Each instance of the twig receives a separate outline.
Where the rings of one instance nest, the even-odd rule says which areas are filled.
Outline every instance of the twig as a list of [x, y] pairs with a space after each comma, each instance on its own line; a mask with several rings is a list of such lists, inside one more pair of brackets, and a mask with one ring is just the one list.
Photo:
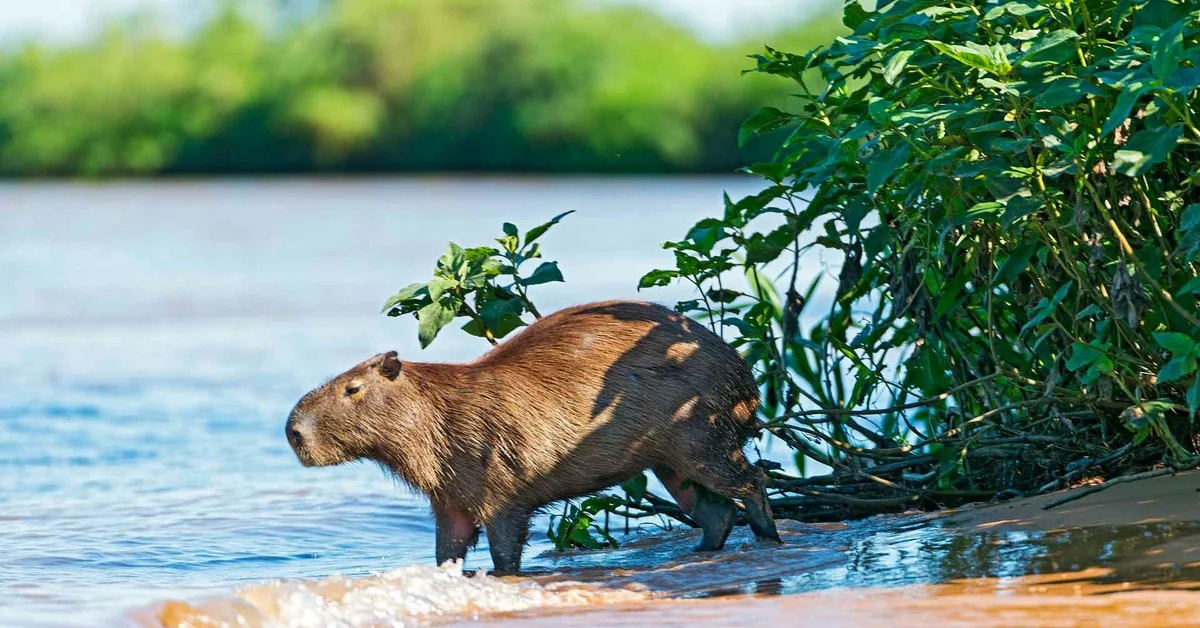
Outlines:
[[1089, 462], [1038, 488], [1033, 494], [1041, 494], [1057, 488], [1064, 485], [1068, 482], [1075, 479], [1093, 468], [1102, 467], [1126, 455], [1133, 447], [1132, 443], [1128, 443], [1111, 454], [1101, 459]]
[[793, 491], [810, 499], [804, 500], [798, 500], [797, 498], [787, 497], [771, 501], [772, 506], [787, 506], [802, 505], [807, 501], [813, 501], [842, 504], [852, 506], [875, 508], [892, 507], [916, 502], [921, 498], [917, 495], [911, 495], [898, 497], [880, 498], [860, 498], [843, 495], [810, 490], [796, 487]]
[[863, 409], [833, 408], [801, 411], [779, 415], [771, 421], [775, 422], [792, 418], [822, 415], [848, 415], [857, 416], [880, 415], [927, 406], [944, 400], [958, 392], [985, 383], [1002, 375], [1002, 373], [993, 373], [955, 387], [943, 393], [905, 404], [877, 409]]
[[1165, 468], [1117, 477], [1100, 484], [1079, 489], [1052, 501], [1042, 506], [1042, 510], [1048, 510], [1053, 508], [1101, 491], [1118, 484], [1152, 478], [1167, 475], [1172, 475], [1176, 473], [1175, 468]]

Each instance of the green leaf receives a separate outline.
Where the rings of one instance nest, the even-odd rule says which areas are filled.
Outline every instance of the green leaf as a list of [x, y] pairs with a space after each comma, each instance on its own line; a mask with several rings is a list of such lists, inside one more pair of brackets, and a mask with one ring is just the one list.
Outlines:
[[1021, 196], [1017, 195], [1009, 198], [1005, 203], [1005, 211], [1001, 218], [1001, 225], [1006, 228], [1011, 226], [1015, 222], [1024, 218], [1041, 208], [1042, 202], [1040, 198], [1032, 196]]
[[1157, 332], [1152, 335], [1155, 341], [1161, 346], [1169, 351], [1172, 355], [1177, 356], [1189, 354], [1193, 353], [1196, 348], [1196, 343], [1192, 338], [1184, 334], [1176, 332]]
[[1066, 364], [1067, 368], [1072, 371], [1076, 371], [1091, 365], [1099, 359], [1104, 356], [1104, 352], [1096, 347], [1076, 342], [1072, 346], [1072, 353]]
[[761, 264], [775, 260], [783, 250], [793, 243], [793, 231], [788, 225], [784, 225], [767, 234], [754, 233], [744, 242], [746, 264]]
[[[1192, 203], [1185, 207], [1180, 218], [1180, 225], [1182, 233], [1179, 240], [1179, 254], [1189, 261], [1193, 260], [1200, 255], [1200, 204]], [[1186, 286], [1192, 286], [1193, 282], [1197, 282], [1199, 278], [1193, 277]]]
[[982, 19], [986, 22], [994, 21], [1006, 14], [1018, 17], [1027, 17], [1039, 14], [1045, 12], [1046, 8], [1035, 3], [1029, 0], [1023, 1], [1004, 1], [986, 12]]
[[1041, 92], [1036, 97], [1037, 106], [1043, 108], [1053, 108], [1076, 103], [1088, 95], [1096, 95], [1100, 93], [1100, 89], [1088, 81], [1075, 77], [1060, 77], [1043, 85]]
[[973, 275], [972, 269], [970, 265], [964, 265], [962, 269], [944, 285], [942, 293], [936, 306], [935, 312], [937, 316], [942, 316], [955, 306], [962, 291], [966, 284]]
[[511, 274], [511, 267], [505, 264], [503, 260], [493, 258], [485, 260], [480, 264], [479, 271], [486, 276], [490, 277], [502, 274]]
[[1186, 399], [1189, 409], [1189, 418], [1194, 422], [1195, 416], [1200, 407], [1200, 377], [1196, 377], [1186, 393]]
[[1002, 48], [982, 46], [973, 42], [968, 42], [964, 45], [958, 44], [951, 44], [934, 40], [925, 40], [928, 44], [943, 54], [965, 65], [983, 70], [992, 74], [1003, 75], [1009, 72], [1011, 68]]
[[454, 319], [462, 303], [451, 298], [438, 301], [434, 301], [417, 311], [418, 323], [418, 337], [422, 348], [427, 348], [441, 330]]
[[1135, 431], [1135, 434], [1131, 442], [1131, 446], [1137, 446], [1147, 439], [1150, 433], [1150, 429], [1149, 424]]
[[398, 304], [409, 300], [417, 296], [421, 291], [426, 289], [426, 283], [412, 283], [402, 289], [386, 301], [382, 309], [382, 313], [386, 313]]
[[1189, 294], [1195, 294], [1200, 293], [1200, 276], [1196, 277], [1193, 277], [1178, 291], [1177, 296], [1181, 296]]
[[517, 283], [523, 286], [529, 286], [542, 284], [552, 282], [560, 282], [565, 281], [557, 265], [557, 262], [545, 262], [540, 265], [535, 270], [529, 277], [518, 279]]
[[515, 225], [511, 223], [505, 222], [502, 227], [503, 233], [507, 236], [514, 237], [518, 235], [518, 229]]
[[563, 218], [575, 212], [575, 209], [562, 213], [554, 217], [549, 221], [543, 224], [530, 229], [526, 234], [525, 241], [526, 246], [533, 244], [538, 239], [549, 229], [560, 222]]
[[635, 503], [640, 502], [645, 496], [647, 489], [647, 476], [643, 473], [641, 473], [621, 484], [621, 487], [631, 500]]
[[429, 295], [432, 300], [437, 301], [448, 290], [458, 287], [459, 283], [457, 280], [451, 278], [435, 277], [428, 283], [428, 289]]
[[705, 254], [709, 254], [717, 242], [725, 237], [724, 225], [721, 221], [717, 219], [710, 218], [699, 221], [688, 233], [686, 238], [695, 243], [696, 250]]
[[1115, 152], [1114, 169], [1119, 173], [1132, 177], [1141, 175], [1155, 165], [1164, 161], [1176, 145], [1184, 130], [1182, 124], [1169, 127], [1146, 129], [1135, 133], [1123, 147]]
[[843, 24], [854, 32], [870, 15], [857, 0], [850, 0], [845, 5], [843, 12]]
[[1101, 130], [1100, 135], [1109, 135], [1125, 122], [1129, 117], [1135, 102], [1147, 91], [1147, 86], [1140, 82], [1135, 82], [1123, 88], [1116, 100], [1112, 109]]
[[500, 319], [493, 325], [488, 326], [485, 332], [485, 327], [475, 320], [470, 320], [462, 326], [463, 331], [471, 335], [478, 337], [486, 337], [489, 331], [494, 339], [499, 339], [503, 338], [516, 329], [525, 324], [519, 317], [509, 315]]
[[1195, 355], [1190, 353], [1186, 355], [1175, 357], [1168, 361], [1159, 371], [1157, 375], [1158, 384], [1165, 384], [1179, 379], [1194, 372], [1197, 366], [1197, 360]]
[[515, 253], [519, 247], [519, 238], [516, 236], [504, 236], [506, 237], [496, 239], [496, 243], [497, 241], [507, 253]]
[[1179, 63], [1183, 55], [1183, 29], [1185, 25], [1184, 20], [1175, 23], [1163, 32], [1155, 43], [1151, 56], [1151, 64], [1154, 74], [1160, 81], [1164, 81], [1179, 67]]
[[1019, 59], [1018, 65], [1026, 66], [1043, 62], [1061, 62], [1070, 57], [1074, 52], [1074, 47], [1068, 44], [1079, 38], [1079, 34], [1073, 29], [1064, 28], [1048, 33], [1043, 33], [1032, 40]]
[[797, 120], [793, 115], [782, 111], [774, 107], [763, 107], [750, 116], [741, 126], [738, 133], [738, 140], [739, 146], [744, 145], [751, 138], [783, 127]]
[[993, 283], [1004, 284], [1011, 284], [1028, 266], [1030, 261], [1038, 247], [1029, 244], [1025, 244], [1007, 258], [998, 270], [993, 279]]
[[450, 242], [446, 250], [438, 261], [438, 267], [446, 270], [453, 274], [457, 274], [463, 267], [465, 260], [465, 252], [463, 248], [456, 243]]
[[897, 79], [907, 66], [908, 62], [916, 51], [909, 49], [904, 49], [892, 54], [885, 65], [883, 71], [883, 79], [890, 85], [894, 85]]
[[901, 142], [894, 146], [885, 150], [871, 159], [867, 167], [866, 181], [868, 194], [873, 194], [892, 176], [896, 169], [907, 161], [910, 150], [909, 143]]
[[495, 338], [503, 338], [517, 328], [526, 324], [520, 317], [524, 310], [524, 303], [519, 299], [515, 298], [511, 299], [493, 298], [479, 308], [479, 316]]
[[639, 281], [638, 286], [639, 291], [644, 288], [667, 286], [673, 280], [679, 276], [678, 272], [673, 270], [659, 269], [648, 271]]
[[1042, 298], [1037, 306], [1035, 307], [1034, 314], [1026, 324], [1019, 330], [1019, 335], [1023, 335], [1027, 330], [1034, 327], [1053, 314], [1060, 303], [1065, 299], [1073, 285], [1073, 281], [1067, 281], [1050, 299]]
[[1142, 0], [1118, 0], [1112, 14], [1112, 20], [1115, 27], [1120, 28], [1122, 24], [1129, 14], [1133, 4], [1136, 3], [1141, 4]]
[[1004, 208], [1004, 204], [997, 201], [984, 201], [975, 204], [969, 208], [962, 214], [954, 219], [954, 223], [958, 225], [964, 225], [977, 220], [993, 220]]

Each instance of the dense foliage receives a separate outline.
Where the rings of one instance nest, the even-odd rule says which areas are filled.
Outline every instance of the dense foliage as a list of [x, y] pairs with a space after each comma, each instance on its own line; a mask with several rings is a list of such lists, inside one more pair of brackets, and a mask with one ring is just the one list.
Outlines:
[[[133, 20], [112, 25], [94, 41], [62, 46], [37, 43], [0, 55], [0, 175], [94, 175], [326, 171], [728, 171], [745, 162], [734, 137], [746, 111], [786, 95], [786, 87], [762, 77], [739, 77], [739, 57], [726, 46], [709, 45], [647, 10], [566, 0], [335, 0], [310, 17], [277, 22], [247, 16], [234, 2], [182, 38], [166, 36], [151, 22]], [[839, 25], [823, 18], [812, 24], [795, 24], [769, 38], [782, 44], [809, 45], [830, 39]]]
[[[764, 390], [763, 428], [795, 450], [801, 477], [771, 470], [775, 511], [802, 518], [845, 517], [916, 505], [933, 506], [1047, 491], [1085, 481], [1196, 466], [1200, 343], [1200, 176], [1194, 164], [1200, 144], [1200, 0], [955, 0], [895, 0], [873, 9], [847, 3], [843, 20], [852, 33], [802, 55], [768, 49], [757, 57], [757, 71], [790, 79], [797, 98], [785, 109], [763, 108], [743, 125], [743, 138], [788, 129], [774, 159], [746, 168], [768, 182], [762, 193], [726, 202], [722, 214], [700, 221], [679, 241], [666, 243], [677, 264], [645, 275], [644, 289], [682, 279], [697, 287], [696, 299], [677, 305], [724, 335], [754, 366]], [[800, 281], [833, 257], [841, 269]], [[653, 511], [670, 512], [646, 493], [636, 503]], [[631, 511], [631, 496], [607, 509]]]
[[[833, 473], [805, 480], [774, 473], [782, 500], [806, 514], [860, 512], [912, 503], [941, 504], [1005, 494], [1033, 493], [1154, 463], [1195, 466], [1195, 418], [1198, 407], [1200, 200], [1195, 162], [1200, 144], [1200, 35], [1196, 0], [969, 1], [896, 0], [875, 10], [848, 3], [843, 19], [853, 33], [803, 55], [768, 49], [758, 57], [758, 71], [793, 79], [801, 92], [787, 111], [765, 108], [746, 122], [746, 135], [784, 127], [793, 130], [772, 161], [748, 168], [770, 182], [761, 194], [726, 204], [724, 215], [698, 223], [675, 248], [678, 266], [646, 275], [644, 286], [683, 277], [701, 288], [702, 300], [682, 305], [722, 326], [757, 366], [770, 401], [764, 408], [769, 431]], [[797, 271], [818, 256], [842, 258], [831, 303], [806, 330], [817, 285], [796, 286]], [[720, 283], [731, 271], [751, 276], [750, 291], [729, 291]], [[805, 87], [808, 72], [818, 72], [829, 87], [815, 92]], [[779, 292], [765, 279], [779, 276]]]

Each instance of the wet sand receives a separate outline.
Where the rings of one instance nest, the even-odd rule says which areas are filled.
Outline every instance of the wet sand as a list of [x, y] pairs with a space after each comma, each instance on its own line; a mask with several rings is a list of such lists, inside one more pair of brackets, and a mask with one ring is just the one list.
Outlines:
[[602, 626], [730, 625], [763, 622], [800, 626], [906, 626], [933, 625], [1014, 626], [1183, 626], [1200, 624], [1200, 471], [1118, 485], [1047, 510], [1042, 509], [1062, 493], [935, 514], [916, 513], [837, 524], [780, 523], [786, 547], [765, 547], [737, 529], [726, 552], [702, 556], [690, 551], [696, 532], [686, 529], [635, 538], [617, 550], [544, 556], [545, 572], [519, 578], [465, 577], [433, 568], [411, 567], [402, 576], [327, 580], [316, 583], [283, 582], [245, 588], [234, 597], [189, 604], [176, 602], [141, 611], [139, 624], [250, 626], [441, 624], [458, 625], [484, 619], [499, 625], [561, 625], [568, 622]]

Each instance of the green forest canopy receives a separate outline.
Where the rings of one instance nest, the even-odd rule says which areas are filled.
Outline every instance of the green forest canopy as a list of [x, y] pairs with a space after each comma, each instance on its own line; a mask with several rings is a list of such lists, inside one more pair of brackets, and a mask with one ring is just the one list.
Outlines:
[[[112, 175], [334, 171], [567, 171], [622, 172], [728, 171], [747, 161], [736, 141], [737, 126], [752, 110], [784, 100], [788, 85], [740, 72], [752, 65], [745, 55], [760, 48], [764, 38], [722, 46], [711, 45], [647, 10], [633, 7], [587, 6], [572, 0], [339, 0], [309, 20], [271, 27], [228, 8], [181, 39], [132, 23], [113, 23], [93, 40], [66, 46], [34, 44], [0, 55], [0, 175]], [[796, 24], [766, 39], [772, 44], [804, 49], [829, 40], [842, 28], [832, 13], [809, 24]]]

